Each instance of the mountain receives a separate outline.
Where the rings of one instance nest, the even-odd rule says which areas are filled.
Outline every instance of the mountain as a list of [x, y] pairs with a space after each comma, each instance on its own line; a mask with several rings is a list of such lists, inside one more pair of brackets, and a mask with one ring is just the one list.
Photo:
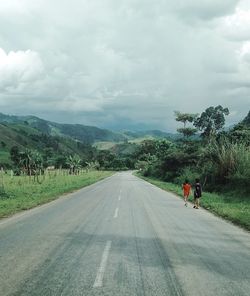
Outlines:
[[138, 144], [145, 140], [165, 138], [171, 140], [176, 139], [179, 135], [162, 132], [158, 130], [140, 131], [128, 131], [116, 132], [91, 126], [87, 126], [79, 124], [62, 124], [49, 121], [33, 116], [21, 116], [7, 115], [0, 113], [0, 166], [10, 167], [11, 163], [10, 158], [10, 151], [15, 145], [20, 151], [24, 151], [25, 149], [36, 150], [40, 152], [46, 160], [48, 165], [50, 163], [56, 163], [56, 160], [60, 158], [65, 160], [65, 156], [77, 154], [85, 161], [93, 159], [97, 152], [96, 148], [102, 150], [108, 150], [117, 155], [132, 155], [136, 149]]
[[246, 117], [242, 120], [241, 124], [245, 125], [246, 127], [250, 127], [250, 111], [249, 111]]
[[17, 123], [29, 125], [31, 127], [36, 129], [45, 134], [53, 136], [60, 136], [69, 137], [76, 140], [80, 141], [86, 144], [92, 144], [95, 142], [101, 141], [118, 142], [126, 140], [126, 136], [119, 133], [117, 133], [104, 129], [97, 128], [97, 127], [81, 125], [82, 124], [61, 124], [49, 121], [33, 116], [17, 116], [7, 115], [0, 113], [0, 123]]
[[238, 142], [243, 142], [248, 144], [249, 146], [250, 144], [250, 111], [249, 111], [246, 117], [232, 128], [229, 132], [229, 134], [232, 138]]
[[83, 158], [90, 159], [95, 152], [95, 149], [89, 145], [73, 139], [69, 137], [58, 136], [54, 136], [44, 133], [39, 130], [31, 126], [26, 122], [21, 123], [19, 122], [12, 123], [8, 122], [4, 123], [0, 123], [0, 166], [8, 167], [11, 163], [10, 158], [10, 151], [13, 146], [17, 146], [20, 151], [24, 151], [26, 149], [32, 150], [36, 150], [43, 154], [48, 161], [53, 159], [54, 163], [56, 158], [64, 157], [68, 155], [72, 155], [77, 154]]
[[174, 140], [179, 138], [181, 136], [178, 134], [168, 133], [158, 130], [148, 130], [144, 131], [135, 131], [137, 132], [131, 131], [124, 131], [120, 133], [122, 133], [126, 136], [127, 136], [129, 140], [131, 140], [141, 138], [149, 138], [149, 137], [157, 139], [164, 138], [171, 140], [170, 139]]
[[41, 132], [48, 135], [55, 136], [68, 137], [79, 141], [86, 144], [92, 144], [101, 142], [108, 143], [114, 143], [130, 141], [140, 142], [145, 139], [154, 139], [165, 138], [170, 140], [174, 140], [180, 137], [178, 134], [174, 134], [163, 132], [159, 130], [137, 131], [126, 131], [114, 132], [109, 130], [91, 126], [87, 126], [80, 124], [62, 124], [49, 121], [33, 116], [19, 116], [7, 115], [0, 113], [0, 123], [7, 123], [24, 124]]

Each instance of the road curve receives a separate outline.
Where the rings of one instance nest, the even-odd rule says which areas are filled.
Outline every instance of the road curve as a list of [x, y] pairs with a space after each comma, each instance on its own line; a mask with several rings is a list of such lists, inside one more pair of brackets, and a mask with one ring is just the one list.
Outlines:
[[172, 296], [179, 295], [202, 296], [213, 295], [249, 295], [250, 287], [250, 234], [202, 209], [196, 211], [189, 205], [186, 209], [182, 200], [134, 176], [129, 172], [115, 174], [115, 175], [51, 203], [0, 221], [0, 295], [30, 296], [111, 295], [168, 295]]

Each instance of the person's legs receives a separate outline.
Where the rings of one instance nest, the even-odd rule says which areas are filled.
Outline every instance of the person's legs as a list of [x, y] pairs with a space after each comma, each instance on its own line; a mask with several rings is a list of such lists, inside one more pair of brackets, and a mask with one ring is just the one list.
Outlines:
[[184, 195], [184, 198], [185, 206], [187, 206], [187, 195]]
[[197, 198], [197, 207], [196, 208], [198, 209], [200, 205], [200, 198]]

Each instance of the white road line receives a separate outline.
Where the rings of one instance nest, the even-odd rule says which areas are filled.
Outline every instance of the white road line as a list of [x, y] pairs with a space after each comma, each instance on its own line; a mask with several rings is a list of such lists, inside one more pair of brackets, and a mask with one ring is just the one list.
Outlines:
[[103, 283], [103, 279], [106, 267], [109, 254], [111, 247], [112, 241], [107, 241], [106, 246], [103, 253], [101, 263], [97, 273], [95, 281], [93, 286], [94, 288], [101, 287], [102, 287]]
[[121, 188], [120, 191], [118, 199], [120, 201], [121, 200], [121, 196], [122, 190]]
[[118, 215], [119, 208], [116, 208], [114, 216], [115, 219], [116, 217], [117, 219]]

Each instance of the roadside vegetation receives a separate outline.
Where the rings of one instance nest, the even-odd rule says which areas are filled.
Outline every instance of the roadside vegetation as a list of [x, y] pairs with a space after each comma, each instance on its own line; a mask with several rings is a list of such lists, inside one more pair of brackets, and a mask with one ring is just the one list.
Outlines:
[[[250, 231], [250, 204], [249, 200], [243, 195], [242, 197], [241, 192], [228, 192], [224, 194], [219, 193], [215, 193], [203, 192], [201, 200], [201, 206], [217, 215], [226, 219]], [[153, 177], [145, 177], [141, 174], [137, 172], [137, 176], [138, 176], [164, 190], [174, 193], [180, 197], [183, 198], [182, 190], [180, 185], [173, 183], [165, 182]], [[188, 197], [190, 202], [193, 202], [193, 196]]]
[[184, 125], [177, 131], [183, 136], [175, 141], [150, 141], [144, 142], [139, 153], [139, 158], [136, 165], [140, 171], [142, 176], [164, 189], [172, 191], [182, 196], [181, 187], [186, 178], [193, 185], [195, 179], [199, 178], [203, 186], [204, 194], [201, 201], [203, 206], [211, 211], [244, 227], [250, 230], [250, 111], [245, 119], [228, 131], [223, 130], [225, 118], [229, 113], [228, 109], [221, 106], [207, 108], [201, 115], [175, 112], [175, 119]]
[[14, 176], [9, 172], [1, 172], [1, 183], [0, 192], [1, 196], [0, 201], [0, 218], [6, 217], [20, 211], [32, 208], [38, 205], [44, 204], [57, 198], [61, 195], [81, 188], [87, 186], [112, 175], [112, 171], [86, 171], [81, 170], [76, 174], [69, 174], [69, 170], [55, 170], [51, 171], [46, 171], [44, 174], [37, 177], [25, 175], [18, 176]]
[[[101, 149], [97, 149], [98, 145], [93, 145], [94, 134], [91, 134], [91, 142], [88, 137], [84, 140], [87, 131], [81, 133], [82, 127], [77, 126], [77, 134], [75, 129], [67, 125], [67, 137], [61, 136], [63, 129], [55, 137], [51, 133], [51, 124], [44, 121], [4, 123], [0, 124], [0, 166], [2, 176], [10, 175], [10, 183], [4, 181], [0, 194], [0, 201], [2, 205], [14, 203], [16, 192], [21, 188], [11, 189], [11, 183], [26, 184], [22, 186], [31, 186], [24, 194], [27, 198], [27, 204], [32, 203], [33, 192], [43, 191], [42, 195], [46, 196], [46, 182], [50, 182], [47, 177], [48, 171], [63, 171], [67, 174], [53, 181], [55, 187], [64, 188], [60, 180], [65, 184], [78, 179], [82, 182], [89, 172], [127, 170], [139, 170], [142, 176], [159, 181], [170, 189], [174, 186], [179, 190], [186, 178], [192, 184], [196, 178], [200, 179], [205, 194], [202, 198], [202, 205], [212, 211], [235, 222], [240, 224], [249, 229], [250, 177], [250, 113], [240, 122], [228, 131], [224, 129], [226, 118], [229, 114], [229, 110], [219, 105], [209, 107], [200, 114], [182, 113], [176, 110], [174, 114], [176, 120], [180, 125], [177, 130], [177, 134], [170, 135], [159, 131], [151, 131], [150, 138], [148, 133], [138, 132], [124, 132], [122, 138], [118, 137], [116, 144], [101, 146]], [[17, 208], [27, 208], [20, 203]], [[70, 190], [79, 185], [70, 185]], [[53, 131], [58, 126], [53, 123]], [[145, 140], [137, 142], [138, 137]], [[56, 193], [47, 194], [54, 197]], [[49, 188], [47, 192], [55, 190]], [[86, 174], [80, 174], [84, 170]], [[73, 138], [68, 136], [73, 134]]]

